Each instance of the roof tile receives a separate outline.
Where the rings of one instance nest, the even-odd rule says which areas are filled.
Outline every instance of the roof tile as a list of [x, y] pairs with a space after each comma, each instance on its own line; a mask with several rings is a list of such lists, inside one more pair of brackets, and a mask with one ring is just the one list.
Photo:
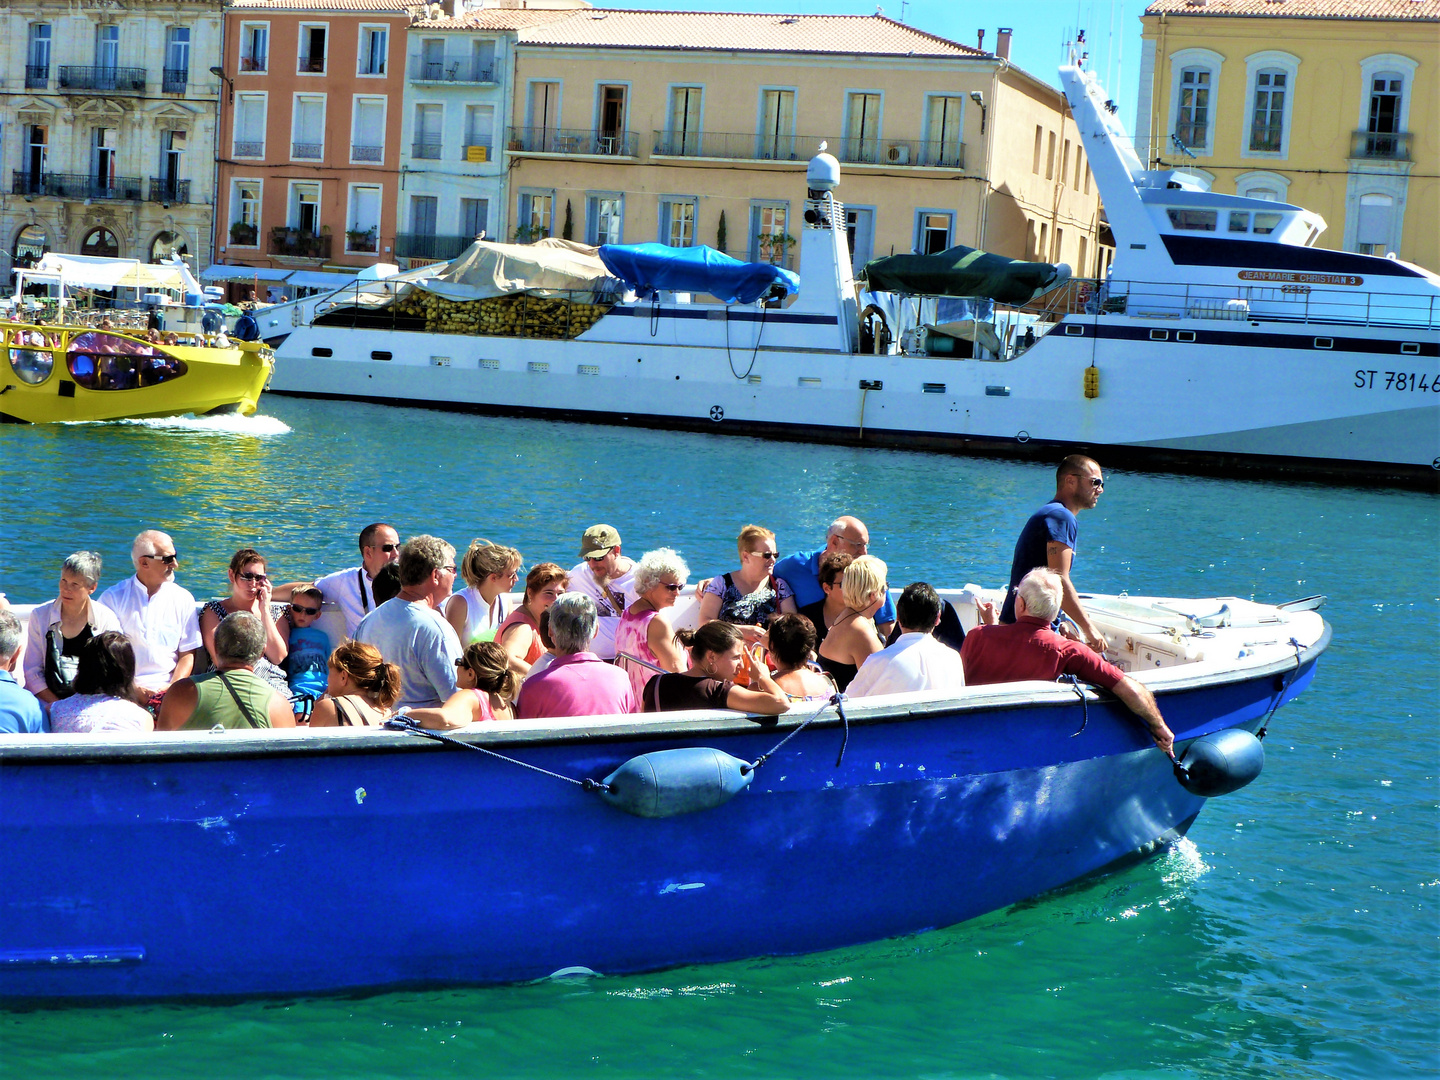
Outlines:
[[1403, 20], [1440, 21], [1440, 0], [1154, 0], [1146, 9], [1145, 15], [1160, 14], [1223, 17], [1250, 17], [1370, 20]]

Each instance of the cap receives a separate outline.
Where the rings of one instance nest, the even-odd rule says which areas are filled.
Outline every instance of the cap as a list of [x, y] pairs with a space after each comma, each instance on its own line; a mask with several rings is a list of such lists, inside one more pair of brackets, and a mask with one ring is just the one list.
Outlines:
[[622, 543], [619, 532], [610, 525], [600, 524], [591, 527], [584, 532], [580, 548], [580, 557], [585, 559], [602, 557]]

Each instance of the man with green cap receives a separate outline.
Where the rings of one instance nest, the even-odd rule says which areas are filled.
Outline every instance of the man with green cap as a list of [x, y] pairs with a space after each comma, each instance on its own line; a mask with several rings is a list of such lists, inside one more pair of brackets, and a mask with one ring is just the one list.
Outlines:
[[591, 650], [604, 659], [614, 658], [614, 635], [621, 616], [627, 607], [638, 600], [633, 581], [635, 562], [621, 554], [621, 536], [615, 528], [606, 524], [597, 524], [585, 530], [580, 545], [579, 555], [583, 561], [570, 571], [569, 591], [583, 592], [595, 601], [598, 614], [597, 631]]

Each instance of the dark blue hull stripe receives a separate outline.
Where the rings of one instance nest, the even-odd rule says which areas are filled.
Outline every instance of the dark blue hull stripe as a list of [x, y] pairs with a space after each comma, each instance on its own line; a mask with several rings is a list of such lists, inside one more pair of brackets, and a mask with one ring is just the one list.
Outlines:
[[1353, 275], [1364, 277], [1423, 277], [1397, 261], [1374, 256], [1269, 242], [1191, 235], [1162, 234], [1162, 239], [1174, 264], [1266, 270], [1280, 270], [1324, 274]]
[[[1254, 349], [1304, 350], [1324, 354], [1347, 352], [1406, 360], [1440, 357], [1440, 341], [1434, 331], [1417, 330], [1416, 336], [1408, 342], [1355, 337], [1340, 337], [1313, 331], [1305, 334], [1231, 331], [1196, 328], [1194, 341], [1179, 340], [1174, 325], [1120, 325], [1108, 321], [1092, 322], [1066, 321], [1045, 336], [1050, 337], [1093, 338], [1167, 344], [1174, 349], [1192, 345], [1213, 345]], [[1151, 338], [1151, 330], [1163, 330], [1168, 334], [1164, 340]], [[1418, 351], [1402, 352], [1402, 343], [1418, 346]], [[1332, 342], [1330, 348], [1316, 347], [1316, 340]], [[1076, 327], [1084, 333], [1072, 332]]]

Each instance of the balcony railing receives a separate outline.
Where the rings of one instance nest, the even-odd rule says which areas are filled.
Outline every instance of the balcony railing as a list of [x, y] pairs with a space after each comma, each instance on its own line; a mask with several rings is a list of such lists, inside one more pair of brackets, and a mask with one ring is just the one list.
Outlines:
[[428, 60], [418, 56], [410, 56], [408, 64], [408, 77], [411, 82], [428, 83], [450, 83], [464, 85], [487, 84], [496, 83], [495, 64], [464, 58], [449, 58], [438, 60]]
[[162, 93], [185, 93], [188, 82], [188, 68], [164, 68], [162, 72]]
[[233, 156], [237, 158], [252, 158], [259, 159], [265, 157], [265, 144], [263, 140], [253, 141], [236, 140], [233, 145]]
[[331, 253], [332, 236], [328, 234], [315, 234], [296, 228], [278, 226], [272, 229], [267, 250], [269, 255], [303, 258], [329, 258]]
[[1282, 127], [1277, 124], [1265, 124], [1252, 124], [1249, 146], [1249, 150], [1257, 152], [1279, 152], [1282, 148]]
[[123, 177], [103, 178], [85, 174], [69, 174], [46, 172], [39, 175], [15, 169], [12, 173], [12, 194], [37, 195], [76, 200], [90, 199], [142, 201], [142, 183], [139, 177]]
[[529, 127], [511, 127], [509, 131], [509, 147], [512, 152], [633, 157], [637, 152], [638, 141], [635, 131], [599, 131], [588, 129], [572, 129]]
[[264, 73], [268, 71], [268, 56], [264, 55], [254, 56], [240, 56], [240, 72], [245, 73]]
[[1352, 147], [1350, 157], [1354, 159], [1382, 159], [1404, 161], [1411, 160], [1411, 144], [1414, 134], [1407, 132], [1384, 133], [1380, 132], [1356, 131], [1352, 137]]
[[396, 236], [395, 257], [408, 258], [431, 259], [441, 261], [454, 259], [473, 243], [474, 237], [409, 233], [401, 233]]
[[303, 56], [299, 57], [298, 71], [304, 73], [324, 73], [326, 65], [326, 57], [322, 55], [317, 57], [307, 56]]
[[58, 69], [58, 89], [64, 91], [143, 92], [146, 88], [146, 72], [145, 68], [123, 67], [62, 65]]
[[190, 180], [161, 177], [150, 177], [149, 182], [149, 202], [167, 204], [189, 204]]
[[655, 156], [700, 157], [753, 160], [800, 160], [814, 154], [822, 141], [842, 160], [852, 163], [959, 169], [964, 167], [964, 144], [953, 140], [853, 139], [803, 135], [791, 136], [759, 135], [752, 133], [653, 132]]
[[383, 161], [383, 146], [356, 145], [352, 144], [350, 151], [351, 161], [359, 162], [379, 163]]
[[438, 140], [416, 140], [412, 146], [412, 157], [418, 159], [440, 160], [442, 156], [442, 143]]
[[323, 156], [323, 143], [293, 142], [291, 154], [292, 159], [303, 160], [321, 160]]
[[50, 69], [48, 65], [27, 65], [25, 69], [25, 89], [46, 89], [48, 85]]

